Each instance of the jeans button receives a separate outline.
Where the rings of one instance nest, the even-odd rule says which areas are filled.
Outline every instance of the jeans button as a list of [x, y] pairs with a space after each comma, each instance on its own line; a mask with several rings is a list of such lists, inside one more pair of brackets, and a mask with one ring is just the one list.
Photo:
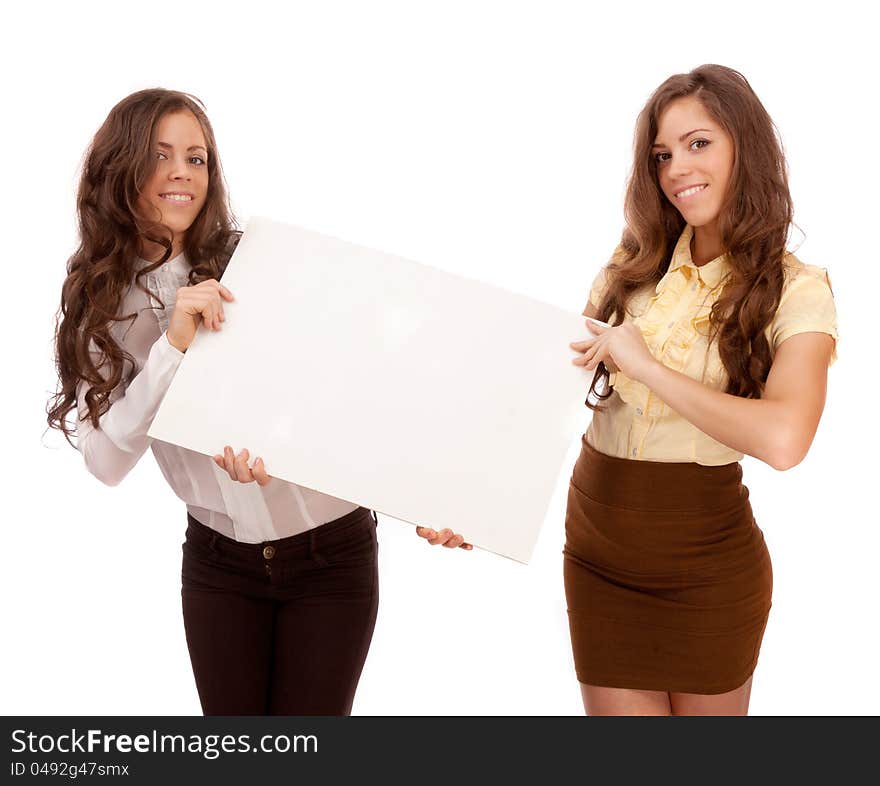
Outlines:
[[263, 557], [268, 560], [272, 559], [275, 554], [275, 548], [270, 545], [266, 545], [263, 550]]

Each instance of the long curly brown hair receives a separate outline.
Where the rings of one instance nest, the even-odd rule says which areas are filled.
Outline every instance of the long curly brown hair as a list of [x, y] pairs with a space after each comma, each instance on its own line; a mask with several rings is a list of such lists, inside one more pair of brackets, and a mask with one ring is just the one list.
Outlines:
[[[156, 164], [153, 148], [157, 123], [167, 114], [188, 109], [198, 119], [207, 144], [208, 186], [205, 203], [183, 239], [183, 251], [192, 267], [189, 276], [190, 286], [210, 278], [220, 278], [241, 234], [230, 207], [213, 131], [201, 101], [192, 94], [157, 88], [137, 91], [115, 105], [86, 150], [77, 196], [80, 245], [67, 262], [67, 275], [62, 288], [61, 303], [55, 319], [55, 361], [60, 384], [47, 406], [48, 426], [61, 430], [69, 443], [76, 428], [67, 422], [67, 414], [77, 406], [77, 384], [84, 380], [90, 387], [85, 396], [86, 411], [79, 413], [78, 421], [88, 418], [96, 429], [101, 415], [109, 408], [111, 391], [136, 371], [133, 357], [122, 348], [111, 333], [111, 323], [136, 319], [136, 314], [118, 314], [126, 292], [134, 283], [162, 308], [162, 300], [140, 280], [168, 260], [172, 252], [173, 231], [139, 212], [137, 198]], [[136, 271], [134, 265], [145, 239], [165, 248], [163, 258]]]
[[[717, 338], [719, 355], [729, 377], [725, 392], [747, 398], [760, 398], [770, 369], [772, 354], [764, 332], [778, 308], [784, 281], [783, 259], [793, 214], [786, 162], [778, 130], [743, 74], [721, 65], [705, 64], [688, 73], [672, 75], [655, 90], [638, 116], [634, 138], [634, 161], [627, 185], [624, 210], [625, 226], [620, 244], [608, 264], [609, 283], [598, 309], [598, 319], [616, 324], [623, 320], [628, 299], [637, 290], [650, 283], [656, 284], [668, 270], [672, 254], [686, 222], [661, 191], [652, 150], [661, 114], [673, 100], [690, 96], [697, 98], [709, 114], [728, 132], [734, 143], [734, 162], [729, 186], [717, 220], [722, 246], [732, 270], [710, 314], [709, 342]], [[600, 362], [589, 392], [600, 401], [611, 396], [608, 369]], [[591, 409], [602, 408], [588, 400]]]

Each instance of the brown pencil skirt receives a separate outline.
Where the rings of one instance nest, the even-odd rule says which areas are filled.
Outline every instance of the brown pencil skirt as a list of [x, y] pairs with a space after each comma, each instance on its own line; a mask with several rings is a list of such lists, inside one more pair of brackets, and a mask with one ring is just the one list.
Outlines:
[[564, 580], [575, 667], [579, 682], [599, 686], [717, 695], [740, 687], [754, 671], [771, 604], [773, 566], [761, 531], [754, 520], [739, 462], [719, 466], [620, 459], [596, 451], [584, 437], [570, 483], [566, 516], [566, 544], [564, 550]]

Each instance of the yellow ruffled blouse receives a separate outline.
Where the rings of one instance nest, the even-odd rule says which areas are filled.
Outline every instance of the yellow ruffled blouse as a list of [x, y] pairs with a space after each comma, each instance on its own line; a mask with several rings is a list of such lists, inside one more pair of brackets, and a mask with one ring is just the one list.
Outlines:
[[[627, 307], [628, 318], [639, 327], [652, 354], [665, 365], [716, 389], [725, 389], [727, 377], [715, 342], [708, 344], [709, 312], [720, 294], [730, 269], [724, 254], [699, 267], [693, 263], [690, 249], [693, 227], [687, 224], [676, 245], [668, 271], [655, 287], [648, 286], [632, 295]], [[743, 454], [711, 438], [675, 412], [647, 387], [618, 371], [609, 376], [614, 388], [611, 397], [603, 402], [604, 411], [595, 411], [587, 435], [588, 442], [600, 452], [620, 458], [668, 462], [691, 462], [711, 466], [741, 461]], [[784, 259], [786, 277], [779, 307], [766, 332], [772, 355], [784, 340], [800, 332], [825, 332], [836, 340], [829, 367], [837, 358], [837, 317], [830, 281], [826, 269], [803, 263], [789, 252]], [[592, 285], [589, 300], [597, 309], [607, 283], [607, 268], [601, 268]]]

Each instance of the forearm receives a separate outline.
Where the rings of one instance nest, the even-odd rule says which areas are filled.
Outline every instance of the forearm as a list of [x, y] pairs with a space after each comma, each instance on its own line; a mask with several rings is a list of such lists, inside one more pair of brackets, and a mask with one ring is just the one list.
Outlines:
[[798, 430], [792, 420], [791, 408], [780, 401], [741, 398], [706, 386], [691, 377], [671, 369], [658, 361], [653, 361], [640, 380], [671, 408], [703, 432], [717, 441], [739, 452], [755, 457], [780, 470], [788, 469], [802, 460], [794, 441]]
[[121, 482], [136, 464], [149, 446], [146, 441], [133, 451], [121, 449], [100, 429], [89, 429], [79, 437], [77, 446], [83, 457], [86, 467], [92, 475], [106, 485], [115, 486]]
[[168, 342], [163, 334], [154, 344], [143, 368], [134, 378], [121, 397], [114, 401], [106, 413], [101, 416], [98, 429], [94, 429], [89, 421], [80, 424], [80, 439], [78, 445], [89, 471], [107, 485], [117, 485], [133, 467], [149, 447], [152, 441], [147, 432], [183, 355]]

